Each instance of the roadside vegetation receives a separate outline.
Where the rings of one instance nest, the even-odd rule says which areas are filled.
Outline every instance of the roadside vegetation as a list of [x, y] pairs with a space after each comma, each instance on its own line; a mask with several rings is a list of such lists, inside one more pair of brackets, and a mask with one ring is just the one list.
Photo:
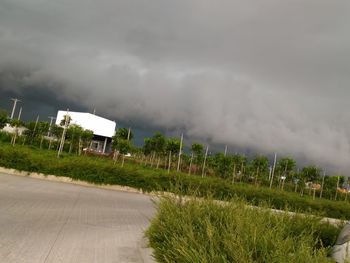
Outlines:
[[172, 192], [176, 188], [179, 194], [190, 195], [194, 191], [200, 196], [205, 196], [210, 195], [219, 200], [225, 200], [237, 196], [245, 200], [252, 205], [258, 205], [262, 202], [268, 202], [271, 208], [282, 209], [288, 208], [293, 211], [309, 211], [321, 216], [345, 219], [350, 218], [350, 204], [346, 201], [333, 201], [325, 199], [317, 199], [313, 200], [312, 196], [305, 195], [301, 196], [293, 192], [282, 191], [277, 189], [270, 189], [267, 187], [257, 187], [253, 185], [242, 183], [235, 183], [219, 178], [210, 176], [204, 177], [172, 171], [169, 175], [166, 170], [150, 168], [148, 165], [141, 165], [129, 160], [122, 168], [120, 162], [115, 164], [110, 159], [96, 156], [75, 155], [67, 153], [63, 154], [61, 158], [57, 158], [56, 152], [32, 146], [26, 146], [18, 145], [15, 147], [7, 143], [0, 143], [0, 166], [15, 169], [22, 171], [35, 172], [69, 177], [76, 180], [86, 181], [91, 183], [100, 184], [122, 185], [137, 188], [145, 192], [158, 191]]
[[[194, 141], [187, 149], [180, 138], [168, 138], [158, 131], [151, 138], [145, 138], [143, 147], [136, 147], [131, 143], [134, 135], [131, 129], [125, 128], [119, 128], [112, 139], [112, 151], [110, 155], [93, 154], [88, 150], [94, 137], [92, 131], [86, 130], [77, 125], [70, 125], [70, 117], [61, 121], [61, 125], [51, 125], [46, 122], [39, 121], [24, 123], [15, 119], [9, 120], [5, 111], [0, 111], [0, 127], [4, 127], [8, 123], [13, 129], [12, 133], [0, 131], [0, 166], [24, 171], [70, 177], [74, 179], [99, 184], [118, 184], [137, 188], [147, 192], [154, 191], [172, 191], [174, 185], [180, 185], [181, 194], [191, 194], [194, 189], [200, 196], [212, 195], [215, 199], [223, 200], [237, 196], [256, 206], [265, 200], [273, 208], [282, 209], [287, 208], [296, 211], [309, 211], [323, 216], [346, 219], [350, 218], [350, 209], [347, 190], [348, 182], [347, 177], [336, 175], [327, 175], [314, 165], [297, 168], [295, 160], [290, 157], [281, 157], [271, 164], [267, 157], [262, 155], [256, 155], [252, 159], [240, 154], [218, 153], [209, 153], [207, 147], [200, 143]], [[57, 151], [62, 153], [58, 159]]]
[[211, 199], [191, 200], [185, 201], [176, 198], [164, 197], [158, 204], [158, 212], [146, 233], [154, 252], [154, 256], [157, 262], [186, 262], [191, 263], [196, 262], [200, 263], [223, 262], [240, 262], [244, 263], [255, 262], [287, 263], [292, 262], [304, 263], [315, 262], [335, 262], [327, 257], [342, 227], [336, 226], [323, 222], [318, 218], [307, 215], [291, 215], [286, 212], [282, 213], [275, 213], [261, 205], [263, 209], [253, 209], [241, 200], [234, 199], [224, 204], [219, 204]]

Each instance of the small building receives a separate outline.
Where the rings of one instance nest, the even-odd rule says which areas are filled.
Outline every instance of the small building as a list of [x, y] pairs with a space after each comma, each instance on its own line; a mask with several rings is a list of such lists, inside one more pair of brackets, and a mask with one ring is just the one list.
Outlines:
[[[107, 119], [90, 113], [80, 112], [75, 112], [69, 111], [68, 115], [70, 118], [70, 124], [75, 124], [80, 126], [84, 129], [93, 131], [93, 137], [92, 141], [90, 145], [90, 150], [100, 153], [106, 153], [111, 152], [111, 148], [112, 138], [114, 136], [116, 127], [116, 122]], [[66, 114], [67, 116], [67, 111], [58, 111], [56, 119], [56, 125], [60, 125], [62, 120], [64, 120]]]

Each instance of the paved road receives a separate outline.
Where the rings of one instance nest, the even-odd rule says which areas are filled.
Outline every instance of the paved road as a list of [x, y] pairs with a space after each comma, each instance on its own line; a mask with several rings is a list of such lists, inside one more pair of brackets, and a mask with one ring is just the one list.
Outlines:
[[37, 263], [46, 262], [81, 262], [85, 263], [92, 262], [119, 262], [123, 263], [140, 262], [152, 262], [150, 255], [150, 250], [145, 248], [145, 241], [143, 241], [143, 232], [147, 227], [150, 219], [154, 213], [154, 208], [149, 196], [137, 194], [93, 188], [4, 174], [0, 174], [0, 262], [33, 262]]

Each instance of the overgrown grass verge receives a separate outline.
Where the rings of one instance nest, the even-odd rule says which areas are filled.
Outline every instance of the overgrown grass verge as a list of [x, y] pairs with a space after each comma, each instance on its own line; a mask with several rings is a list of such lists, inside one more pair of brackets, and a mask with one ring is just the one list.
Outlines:
[[229, 262], [267, 262], [271, 263], [296, 262], [300, 263], [305, 262], [334, 262], [327, 257], [330, 248], [334, 243], [340, 231], [341, 226], [335, 226], [322, 222], [317, 218], [311, 216], [297, 215], [292, 216], [286, 213], [274, 213], [267, 209], [250, 209], [245, 202], [235, 199], [223, 205], [207, 199], [197, 200], [193, 199], [183, 202], [175, 198], [163, 197], [158, 204], [158, 212], [146, 233], [154, 252], [155, 259], [159, 262], [204, 263]]
[[78, 156], [65, 154], [59, 160], [54, 151], [43, 150], [33, 147], [23, 146], [17, 145], [14, 147], [8, 144], [0, 143], [0, 166], [30, 172], [39, 172], [45, 174], [52, 174], [58, 176], [66, 176], [76, 180], [80, 180], [96, 184], [106, 184], [127, 186], [143, 190], [144, 192], [159, 191], [163, 191], [172, 192], [175, 188], [179, 194], [190, 195], [195, 191], [200, 196], [205, 196], [212, 195], [214, 199], [225, 200], [235, 197], [239, 197], [245, 200], [252, 205], [258, 205], [262, 202], [267, 202], [272, 208], [283, 209], [287, 208], [293, 211], [311, 212], [321, 216], [344, 219], [350, 219], [350, 207], [349, 203], [342, 201], [332, 201], [324, 199], [318, 199], [314, 200], [307, 196], [301, 197], [294, 193], [280, 191], [263, 187], [256, 187], [245, 184], [233, 184], [230, 182], [219, 178], [211, 177], [202, 178], [198, 176], [184, 174], [172, 172], [169, 174], [163, 170], [157, 170], [141, 166], [137, 164], [127, 163], [123, 169], [119, 164], [114, 165], [111, 160], [97, 157]]

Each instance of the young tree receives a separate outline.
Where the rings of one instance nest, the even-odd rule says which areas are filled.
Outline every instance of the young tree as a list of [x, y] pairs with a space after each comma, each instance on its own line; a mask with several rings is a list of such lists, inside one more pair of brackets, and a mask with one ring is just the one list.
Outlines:
[[83, 130], [80, 137], [81, 139], [82, 147], [86, 146], [85, 147], [86, 149], [85, 154], [86, 154], [93, 137], [93, 131], [86, 129], [84, 130]]
[[38, 123], [31, 121], [27, 123], [26, 122], [25, 128], [26, 126], [26, 129], [24, 133], [27, 137], [31, 138], [31, 144], [32, 144], [34, 140], [38, 135]]
[[191, 146], [191, 153], [192, 151], [190, 163], [189, 173], [191, 173], [192, 165], [193, 162], [195, 165], [194, 175], [197, 171], [197, 167], [201, 165], [203, 161], [204, 155], [204, 147], [202, 144], [198, 143], [193, 143]]
[[151, 139], [152, 150], [157, 154], [158, 158], [156, 169], [160, 168], [159, 167], [161, 157], [165, 154], [166, 143], [166, 139], [164, 135], [157, 131]]
[[[305, 187], [305, 183], [309, 182], [312, 185], [316, 183], [320, 178], [320, 169], [314, 166], [307, 166], [302, 168], [301, 175], [302, 180], [304, 183], [304, 189]], [[309, 185], [309, 196], [311, 193], [311, 188]], [[315, 189], [313, 189], [314, 191], [314, 196], [315, 194]]]
[[173, 156], [177, 156], [175, 155], [178, 154], [180, 149], [180, 141], [179, 139], [174, 137], [175, 138], [170, 138], [167, 140], [166, 147], [166, 151], [169, 155], [168, 172], [170, 172], [171, 165]]
[[334, 198], [336, 199], [338, 183], [339, 185], [343, 184], [344, 180], [344, 176], [338, 176], [332, 175], [334, 176], [325, 176], [324, 180], [323, 195], [325, 197], [330, 198]]
[[284, 157], [278, 161], [277, 167], [277, 171], [282, 175], [287, 176], [293, 171], [296, 165], [296, 161], [291, 158], [287, 157]]
[[268, 166], [269, 162], [267, 157], [261, 155], [257, 155], [252, 161], [251, 164], [252, 168], [255, 173], [255, 184], [257, 184], [257, 181], [260, 174], [266, 174], [268, 171]]
[[[184, 150], [184, 152], [182, 152], [181, 157], [181, 167], [187, 169], [187, 168], [191, 168], [190, 167], [191, 163], [191, 155], [187, 154]], [[189, 169], [189, 173], [190, 171], [190, 169]]]
[[[71, 124], [68, 129], [67, 132], [67, 138], [69, 141], [69, 145], [70, 145], [69, 149], [69, 153], [71, 153], [73, 148], [76, 144], [75, 142], [79, 141], [79, 145], [81, 144], [81, 137], [83, 130], [84, 129], [80, 126], [76, 124]], [[79, 147], [81, 146], [77, 146]]]
[[131, 142], [130, 142], [133, 137], [133, 134], [131, 130], [127, 128], [119, 128], [116, 133], [112, 138], [112, 147], [114, 150], [114, 157], [115, 163], [119, 153], [123, 155], [122, 166], [123, 168], [124, 164], [124, 157], [129, 151], [131, 147]]
[[334, 200], [337, 200], [338, 192], [340, 186], [344, 184], [345, 180], [345, 176], [337, 175], [336, 178], [337, 176], [336, 190]]
[[148, 155], [152, 153], [154, 150], [154, 146], [152, 138], [144, 138], [144, 142], [143, 149], [142, 147], [143, 153], [144, 155]]
[[76, 153], [79, 155], [81, 155], [83, 144], [82, 135], [83, 137], [84, 130], [81, 126], [77, 125], [76, 134], [76, 135], [78, 139], [78, 145]]
[[38, 134], [40, 137], [40, 149], [42, 148], [43, 140], [44, 140], [44, 136], [46, 136], [49, 130], [49, 128], [50, 124], [47, 122], [39, 122], [37, 126], [37, 130]]
[[[63, 132], [63, 128], [60, 126], [54, 124], [53, 126], [52, 124], [51, 131], [51, 136], [55, 138], [56, 142], [57, 141], [61, 138]], [[50, 140], [48, 148], [51, 149], [52, 139], [51, 137]], [[57, 146], [57, 151], [58, 149], [59, 143]]]
[[120, 141], [119, 139], [118, 147], [119, 153], [123, 154], [124, 155], [128, 153], [131, 148], [131, 146], [129, 142], [129, 141], [122, 139]]
[[320, 169], [315, 166], [304, 166], [301, 172], [304, 178], [308, 181], [310, 181], [314, 183], [318, 181], [320, 178]]
[[16, 119], [12, 119], [10, 122], [10, 126], [14, 128], [15, 129], [14, 134], [12, 138], [11, 143], [13, 145], [15, 145], [16, 139], [18, 135], [18, 127], [22, 126], [23, 124], [20, 120]]
[[147, 162], [147, 157], [153, 153], [155, 148], [154, 147], [154, 143], [152, 139], [153, 138], [144, 138], [144, 144], [142, 148], [143, 157], [142, 159], [142, 163], [143, 161], [144, 156], [146, 160], [145, 161], [145, 165]]
[[215, 172], [215, 174], [224, 179], [226, 179], [230, 178], [233, 172], [233, 160], [231, 156], [225, 156], [225, 154], [223, 153], [218, 153], [214, 156], [212, 164], [211, 165]]
[[288, 176], [292, 173], [296, 165], [296, 163], [294, 159], [288, 157], [284, 157], [279, 160], [277, 165], [277, 169], [276, 169], [280, 176], [279, 181], [279, 188], [281, 184], [281, 188], [283, 191], [285, 181]]
[[245, 156], [237, 154], [236, 154], [232, 156], [233, 170], [232, 178], [232, 182], [234, 182], [237, 175], [240, 175], [240, 180], [243, 175], [243, 171], [247, 161], [247, 159]]
[[116, 133], [113, 137], [113, 141], [118, 141], [118, 139], [131, 140], [133, 139], [134, 135], [131, 129], [127, 128], [118, 128], [117, 132]]

